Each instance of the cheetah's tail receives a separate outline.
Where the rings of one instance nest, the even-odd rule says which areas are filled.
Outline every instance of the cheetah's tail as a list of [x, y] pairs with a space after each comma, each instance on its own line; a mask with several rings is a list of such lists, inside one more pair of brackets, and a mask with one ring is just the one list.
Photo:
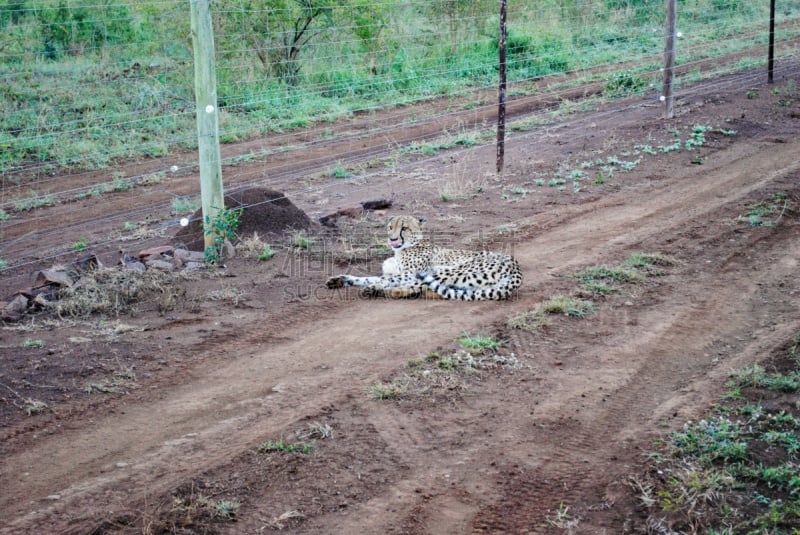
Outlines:
[[507, 299], [512, 296], [513, 291], [521, 285], [521, 281], [513, 277], [504, 277], [495, 285], [480, 288], [472, 287], [458, 287], [441, 280], [435, 273], [425, 272], [420, 272], [416, 275], [428, 289], [445, 299], [469, 301], [490, 300], [500, 300]]

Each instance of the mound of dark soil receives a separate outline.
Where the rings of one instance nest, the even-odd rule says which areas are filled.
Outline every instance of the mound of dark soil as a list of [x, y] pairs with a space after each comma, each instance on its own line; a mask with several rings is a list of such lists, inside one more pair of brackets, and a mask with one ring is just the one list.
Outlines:
[[[239, 226], [237, 232], [238, 236], [247, 236], [257, 233], [262, 237], [269, 238], [279, 237], [294, 230], [303, 230], [311, 228], [314, 224], [306, 214], [289, 200], [283, 193], [265, 188], [247, 188], [232, 192], [224, 196], [225, 208], [232, 209], [243, 208], [243, 212], [239, 219]], [[176, 234], [175, 239], [184, 244], [191, 250], [204, 250], [204, 238], [202, 222], [202, 210], [198, 210], [191, 217], [193, 223], [183, 228]]]

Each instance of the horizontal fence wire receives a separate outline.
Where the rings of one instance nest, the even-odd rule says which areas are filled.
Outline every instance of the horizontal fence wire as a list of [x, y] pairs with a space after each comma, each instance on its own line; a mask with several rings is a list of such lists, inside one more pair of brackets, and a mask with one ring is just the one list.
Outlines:
[[[108, 227], [107, 236], [92, 236], [89, 245], [107, 244], [127, 222], [151, 218], [166, 232], [177, 224], [179, 202], [197, 200], [200, 190], [175, 191], [172, 179], [196, 173], [197, 142], [189, 2], [173, 0], [120, 3], [72, 0], [7, 0], [0, 5], [0, 177], [0, 270], [23, 267], [35, 260], [16, 259], [5, 253], [59, 231], [68, 245], [87, 235], [89, 228]], [[431, 140], [431, 133], [394, 142], [397, 133], [411, 124], [452, 124], [465, 108], [480, 118], [495, 111], [499, 2], [484, 0], [367, 1], [345, 0], [306, 3], [236, 0], [213, 5], [224, 180], [228, 188], [267, 184], [283, 175], [289, 197], [330, 186], [301, 186], [302, 177], [322, 173], [332, 164], [320, 156], [304, 156], [272, 171], [273, 177], [252, 178], [239, 172], [236, 165], [292, 153], [305, 154], [320, 144], [367, 142], [345, 165], [354, 166], [392, 152], [415, 151]], [[639, 97], [657, 102], [662, 82], [665, 13], [663, 0], [518, 0], [508, 7], [508, 54], [509, 98], [560, 98], [579, 85], [595, 84], [604, 99]], [[769, 1], [697, 0], [678, 6], [676, 98], [714, 87], [724, 91], [731, 82], [716, 76], [765, 66]], [[78, 217], [54, 230], [46, 207], [86, 199], [103, 204], [105, 194], [145, 188], [152, 202], [85, 222]], [[776, 73], [800, 50], [800, 0], [778, 0]], [[475, 139], [455, 150], [468, 151], [489, 143], [478, 127], [460, 125], [445, 135]], [[455, 99], [456, 109], [430, 112], [424, 105], [442, 98]], [[356, 132], [336, 127], [340, 122], [375, 116]], [[549, 128], [544, 126], [510, 136], [509, 143], [523, 141]], [[16, 231], [24, 222], [42, 222], [36, 233]], [[405, 170], [399, 163], [386, 180], [401, 181]], [[390, 112], [420, 105], [420, 115]], [[46, 252], [53, 259], [72, 252], [66, 244], [63, 250]]]

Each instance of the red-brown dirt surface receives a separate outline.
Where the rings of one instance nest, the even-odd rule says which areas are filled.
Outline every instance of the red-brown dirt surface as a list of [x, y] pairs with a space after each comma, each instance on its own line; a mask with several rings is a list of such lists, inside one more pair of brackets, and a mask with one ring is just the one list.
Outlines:
[[[695, 90], [677, 104], [675, 119], [663, 120], [655, 103], [617, 102], [532, 133], [513, 133], [506, 146], [506, 171], [496, 177], [493, 145], [448, 151], [349, 180], [323, 178], [290, 200], [314, 218], [369, 199], [389, 198], [395, 204], [383, 213], [366, 212], [360, 219], [340, 222], [339, 230], [313, 231], [317, 241], [307, 248], [291, 247], [292, 236], [269, 238], [278, 253], [268, 261], [234, 257], [223, 269], [175, 280], [176, 300], [167, 306], [151, 298], [118, 317], [59, 318], [43, 312], [0, 330], [1, 533], [258, 533], [274, 530], [308, 534], [645, 533], [645, 520], [628, 479], [640, 472], [655, 439], [697, 417], [719, 399], [729, 371], [760, 361], [800, 332], [800, 224], [796, 215], [800, 201], [800, 75], [770, 85], [742, 74]], [[512, 250], [522, 267], [526, 281], [514, 300], [497, 303], [363, 299], [354, 291], [330, 291], [323, 284], [332, 273], [379, 271], [385, 214], [425, 215], [435, 236], [449, 246]], [[636, 252], [674, 256], [680, 263], [607, 295], [581, 288], [575, 273], [590, 266], [618, 266]], [[558, 316], [534, 331], [507, 328], [508, 319], [559, 293], [591, 299], [598, 309], [584, 318]], [[493, 336], [502, 343], [471, 373], [419, 365], [456, 352], [464, 332]], [[29, 282], [35, 264], [4, 276], [2, 289], [7, 297]], [[630, 170], [598, 173], [587, 163], [614, 158], [633, 163]], [[393, 381], [406, 389], [397, 399], [375, 399], [370, 388]], [[748, 223], [747, 215], [760, 202], [778, 206], [758, 227]], [[313, 443], [312, 453], [272, 451], [260, 443]], [[710, 127], [701, 146], [690, 151], [684, 146], [697, 125]], [[234, 519], [213, 514], [225, 500], [240, 503]], [[236, 174], [267, 172], [269, 162], [241, 163]], [[116, 263], [118, 252], [111, 246], [97, 251], [106, 264]], [[27, 215], [39, 221], [65, 208], [52, 207]], [[147, 195], [129, 195], [126, 201], [146, 210]], [[349, 160], [331, 143], [328, 162]], [[558, 510], [568, 506], [570, 523], [559, 521]], [[678, 137], [681, 150], [660, 151]], [[79, 216], [92, 221], [92, 203]], [[547, 185], [560, 172], [565, 184]], [[31, 412], [33, 400], [47, 407]]]

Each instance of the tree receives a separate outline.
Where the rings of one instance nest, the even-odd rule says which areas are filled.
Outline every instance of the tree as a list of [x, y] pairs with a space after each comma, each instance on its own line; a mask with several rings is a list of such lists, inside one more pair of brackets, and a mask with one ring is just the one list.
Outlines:
[[320, 33], [333, 25], [333, 15], [336, 8], [347, 4], [347, 0], [238, 0], [226, 12], [228, 23], [233, 26], [230, 30], [250, 48], [255, 52], [263, 67], [288, 84], [295, 85], [299, 82], [299, 76], [302, 65], [300, 59], [303, 50]]

